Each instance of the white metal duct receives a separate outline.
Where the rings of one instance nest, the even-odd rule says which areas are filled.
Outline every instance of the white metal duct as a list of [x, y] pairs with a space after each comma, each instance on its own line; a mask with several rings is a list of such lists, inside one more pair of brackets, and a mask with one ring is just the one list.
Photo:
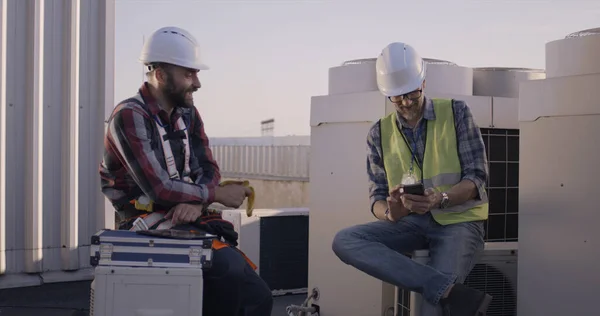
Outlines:
[[600, 73], [600, 59], [597, 52], [600, 51], [600, 28], [593, 28], [569, 34], [563, 39], [553, 41], [546, 44], [546, 69], [548, 78], [557, 77]]
[[486, 67], [481, 68], [473, 68], [473, 95], [512, 98], [518, 98], [519, 94], [519, 86], [520, 82], [528, 80], [545, 79], [545, 74], [544, 70], [537, 69], [523, 68]]
[[0, 6], [0, 262], [0, 288], [30, 285], [68, 280], [90, 278], [89, 263], [89, 250], [90, 236], [100, 228], [112, 227], [115, 215], [105, 212], [105, 200], [100, 191], [98, 170], [104, 133], [104, 120], [107, 109], [113, 108], [114, 72], [114, 0], [99, 1], [91, 0], [1, 0]]
[[425, 58], [424, 59], [427, 65], [426, 76], [426, 86], [425, 91], [429, 94], [447, 94], [468, 96], [473, 95], [473, 72], [472, 68], [460, 66], [452, 62], [437, 59]]

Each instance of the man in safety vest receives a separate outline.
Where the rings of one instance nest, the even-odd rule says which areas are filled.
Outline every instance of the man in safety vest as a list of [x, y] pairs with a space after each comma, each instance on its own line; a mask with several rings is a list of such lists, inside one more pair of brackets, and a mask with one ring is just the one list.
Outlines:
[[156, 31], [146, 40], [139, 59], [147, 68], [147, 81], [142, 84], [136, 95], [118, 104], [109, 119], [105, 142], [103, 161], [100, 167], [102, 191], [114, 206], [120, 218], [119, 229], [165, 229], [183, 227], [203, 227], [221, 236], [231, 243], [215, 242], [212, 267], [204, 272], [204, 283], [203, 314], [228, 316], [249, 315], [263, 316], [270, 315], [272, 307], [272, 292], [267, 285], [257, 274], [248, 259], [235, 248], [237, 236], [231, 224], [220, 219], [214, 220], [215, 214], [207, 214], [206, 207], [215, 201], [229, 207], [238, 208], [251, 192], [249, 188], [236, 184], [219, 186], [220, 177], [219, 168], [212, 156], [202, 119], [194, 105], [192, 94], [201, 87], [198, 77], [198, 71], [209, 69], [201, 61], [198, 43], [190, 33], [178, 27], [165, 27]]
[[[426, 64], [412, 46], [402, 43], [392, 43], [385, 47], [375, 63], [378, 88], [395, 106], [396, 111], [378, 120], [370, 129], [367, 139], [368, 148], [367, 163], [372, 214], [380, 220], [343, 229], [335, 236], [332, 247], [336, 255], [344, 262], [374, 277], [392, 284], [421, 294], [423, 298], [422, 315], [440, 315], [467, 316], [484, 315], [492, 298], [487, 294], [462, 284], [476, 262], [476, 256], [484, 249], [484, 222], [488, 216], [488, 201], [485, 186], [488, 170], [483, 139], [468, 107], [462, 100], [431, 99], [424, 95]], [[428, 265], [418, 263], [405, 255], [419, 249], [429, 249], [430, 261]], [[419, 192], [420, 183], [425, 190]]]

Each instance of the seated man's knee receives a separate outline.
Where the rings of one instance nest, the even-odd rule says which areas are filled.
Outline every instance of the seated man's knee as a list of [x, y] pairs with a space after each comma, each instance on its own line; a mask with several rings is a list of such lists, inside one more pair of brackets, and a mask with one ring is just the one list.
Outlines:
[[335, 254], [342, 260], [344, 260], [352, 242], [358, 238], [358, 237], [353, 227], [349, 227], [343, 229], [336, 233], [333, 239], [332, 244], [332, 249]]
[[244, 270], [246, 263], [243, 257], [238, 254], [237, 251], [231, 248], [223, 248], [213, 252], [213, 260], [211, 268], [205, 272], [205, 278], [211, 280], [225, 280], [229, 283], [242, 283], [245, 276]]
[[267, 286], [268, 287], [263, 287], [261, 291], [260, 296], [263, 297], [263, 300], [261, 300], [263, 306], [269, 306], [271, 309], [273, 305], [273, 295], [269, 287]]

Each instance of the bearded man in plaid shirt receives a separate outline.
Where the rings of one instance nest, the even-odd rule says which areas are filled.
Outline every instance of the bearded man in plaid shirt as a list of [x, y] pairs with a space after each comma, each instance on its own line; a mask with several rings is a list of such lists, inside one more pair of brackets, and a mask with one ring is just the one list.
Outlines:
[[[248, 188], [237, 184], [219, 186], [220, 177], [219, 168], [212, 156], [202, 119], [194, 105], [192, 94], [201, 87], [198, 77], [198, 71], [209, 69], [200, 60], [199, 49], [196, 39], [185, 30], [175, 27], [165, 27], [158, 30], [145, 42], [140, 59], [148, 69], [147, 78], [134, 96], [118, 104], [109, 119], [104, 144], [104, 155], [100, 170], [102, 191], [115, 207], [119, 220], [119, 229], [132, 229], [147, 211], [140, 208], [140, 205], [152, 205], [152, 214], [162, 218], [153, 228], [190, 229], [208, 221], [202, 219], [209, 204], [217, 202], [229, 207], [238, 208], [251, 192]], [[211, 221], [219, 225], [209, 227], [231, 242], [214, 248], [212, 267], [204, 272], [203, 314], [229, 316], [247, 315], [270, 316], [273, 301], [270, 288], [256, 273], [252, 264], [242, 253], [235, 248], [237, 236], [229, 223], [222, 221]]]

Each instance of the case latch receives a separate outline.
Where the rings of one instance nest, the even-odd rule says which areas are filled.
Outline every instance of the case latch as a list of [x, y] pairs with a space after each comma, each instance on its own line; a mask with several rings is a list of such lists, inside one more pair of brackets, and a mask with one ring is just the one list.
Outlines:
[[100, 256], [100, 260], [103, 261], [111, 261], [112, 257], [113, 249], [113, 245], [111, 244], [101, 244], [99, 247]]
[[190, 247], [189, 252], [189, 261], [190, 265], [194, 266], [198, 266], [201, 267], [202, 263], [202, 249], [193, 247]]

